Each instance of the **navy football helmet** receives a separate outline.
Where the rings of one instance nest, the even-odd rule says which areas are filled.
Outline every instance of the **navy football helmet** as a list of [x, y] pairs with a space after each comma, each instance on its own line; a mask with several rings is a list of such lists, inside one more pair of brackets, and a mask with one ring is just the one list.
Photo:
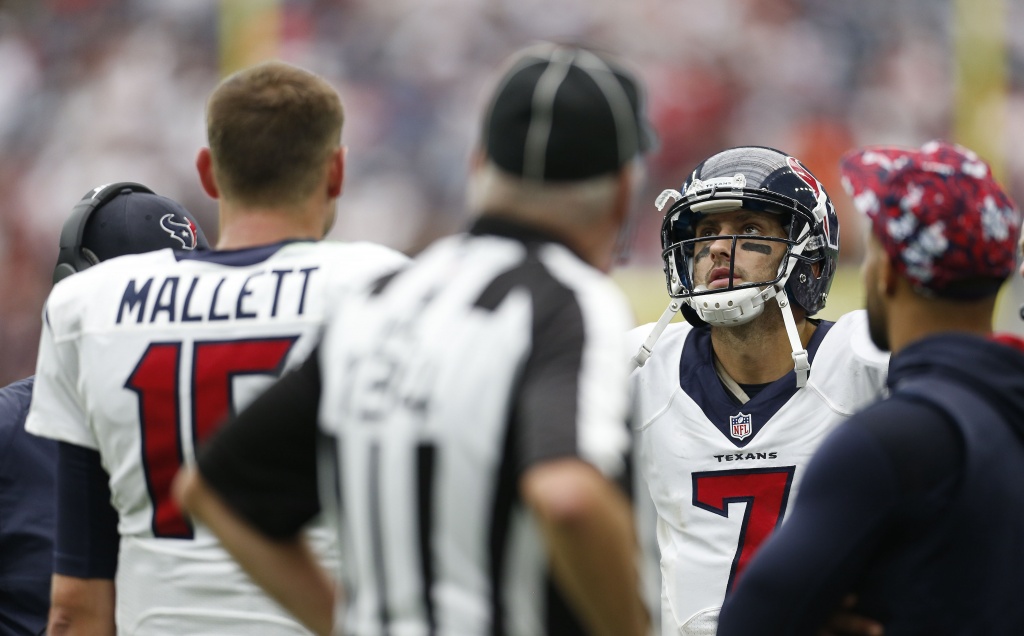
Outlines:
[[[772, 148], [750, 146], [729, 149], [712, 156], [698, 165], [683, 185], [682, 192], [667, 190], [658, 198], [659, 209], [663, 209], [671, 199], [675, 200], [665, 214], [661, 234], [665, 275], [670, 296], [682, 300], [687, 318], [718, 325], [735, 325], [744, 323], [761, 313], [765, 302], [782, 290], [811, 316], [823, 308], [838, 265], [839, 223], [833, 204], [819, 181], [796, 159]], [[786, 249], [775, 277], [770, 280], [729, 284], [721, 289], [708, 289], [695, 285], [693, 279], [694, 246], [699, 241], [707, 241], [709, 237], [696, 238], [696, 223], [705, 215], [736, 210], [740, 208], [779, 214], [788, 234], [787, 238], [762, 237], [758, 240], [781, 242]], [[714, 238], [732, 240], [734, 249], [739, 241], [750, 236], [728, 235]]]
[[[772, 148], [749, 146], [733, 148], [716, 154], [699, 164], [683, 184], [682, 191], [666, 190], [656, 200], [657, 209], [665, 212], [661, 234], [665, 275], [671, 302], [632, 360], [634, 368], [643, 365], [650, 356], [655, 343], [678, 310], [694, 325], [734, 326], [744, 324], [761, 314], [767, 301], [775, 297], [780, 308], [792, 348], [798, 388], [806, 384], [810, 368], [808, 355], [799, 338], [791, 305], [794, 301], [810, 316], [823, 309], [838, 265], [839, 223], [833, 204], [819, 181], [796, 159]], [[750, 241], [753, 237], [759, 242], [778, 242], [786, 247], [774, 277], [770, 280], [735, 283], [730, 270], [727, 286], [711, 289], [694, 283], [694, 262], [697, 243], [715, 240], [731, 240], [733, 255], [741, 240]], [[740, 208], [780, 215], [787, 237], [738, 235], [696, 236], [696, 224], [705, 215], [735, 211]]]

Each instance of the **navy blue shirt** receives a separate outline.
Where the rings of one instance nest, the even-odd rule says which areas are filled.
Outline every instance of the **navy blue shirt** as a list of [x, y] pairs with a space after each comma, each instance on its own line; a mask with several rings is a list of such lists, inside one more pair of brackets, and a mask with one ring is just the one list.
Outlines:
[[[31, 401], [34, 378], [30, 377], [0, 388], [0, 636], [38, 634], [45, 630], [50, 604], [51, 577], [54, 572], [80, 578], [114, 578], [117, 564], [117, 516], [111, 504], [108, 481], [97, 452], [33, 435], [24, 430]], [[88, 525], [72, 524], [73, 515], [59, 514], [60, 510], [76, 510], [85, 507], [92, 509]]]
[[29, 434], [24, 427], [32, 395], [33, 378], [28, 378], [0, 388], [0, 635], [38, 634], [45, 629], [50, 602], [50, 585], [53, 559], [54, 497], [57, 446], [55, 442]]
[[889, 379], [892, 396], [849, 419], [829, 437], [812, 459], [792, 511], [779, 530], [767, 540], [724, 603], [720, 618], [718, 636], [813, 634], [846, 594], [855, 593], [860, 601], [854, 611], [882, 622], [886, 635], [1024, 635], [1024, 471], [1024, 341], [1008, 338], [1001, 342], [963, 334], [946, 334], [917, 341], [892, 358]]

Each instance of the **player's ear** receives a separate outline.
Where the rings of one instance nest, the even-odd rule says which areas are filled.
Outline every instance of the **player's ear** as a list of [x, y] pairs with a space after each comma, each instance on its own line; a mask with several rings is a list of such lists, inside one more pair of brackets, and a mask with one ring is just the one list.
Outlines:
[[336, 198], [340, 196], [343, 188], [345, 161], [347, 153], [347, 147], [341, 145], [337, 150], [333, 152], [329, 160], [328, 173], [328, 193], [329, 198]]
[[204, 147], [199, 150], [196, 160], [196, 166], [199, 176], [200, 182], [204, 190], [211, 198], [219, 199], [219, 190], [213, 173], [212, 158], [209, 148]]

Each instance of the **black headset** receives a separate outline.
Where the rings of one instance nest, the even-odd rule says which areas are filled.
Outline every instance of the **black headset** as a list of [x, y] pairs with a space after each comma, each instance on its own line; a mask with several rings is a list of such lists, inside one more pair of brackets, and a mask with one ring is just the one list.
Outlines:
[[87, 250], [82, 250], [82, 243], [87, 223], [93, 212], [124, 192], [155, 194], [152, 190], [141, 184], [133, 182], [117, 182], [100, 186], [88, 192], [74, 207], [64, 224], [60, 235], [58, 260], [53, 273], [53, 285], [71, 275], [98, 263], [98, 258]]

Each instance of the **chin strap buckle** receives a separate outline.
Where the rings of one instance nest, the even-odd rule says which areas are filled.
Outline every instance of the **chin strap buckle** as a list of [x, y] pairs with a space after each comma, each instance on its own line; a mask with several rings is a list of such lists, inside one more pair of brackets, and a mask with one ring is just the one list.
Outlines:
[[644, 343], [632, 359], [633, 364], [633, 368], [642, 367], [650, 357], [653, 351], [647, 347]]
[[792, 353], [797, 379], [797, 387], [801, 388], [806, 385], [809, 375], [810, 365], [807, 351], [803, 349]]
[[809, 375], [810, 365], [807, 351], [802, 345], [792, 312], [789, 300], [784, 288], [778, 287], [776, 299], [780, 307], [786, 330], [792, 350], [792, 356], [796, 373], [796, 380], [797, 388], [801, 388], [806, 385]]

